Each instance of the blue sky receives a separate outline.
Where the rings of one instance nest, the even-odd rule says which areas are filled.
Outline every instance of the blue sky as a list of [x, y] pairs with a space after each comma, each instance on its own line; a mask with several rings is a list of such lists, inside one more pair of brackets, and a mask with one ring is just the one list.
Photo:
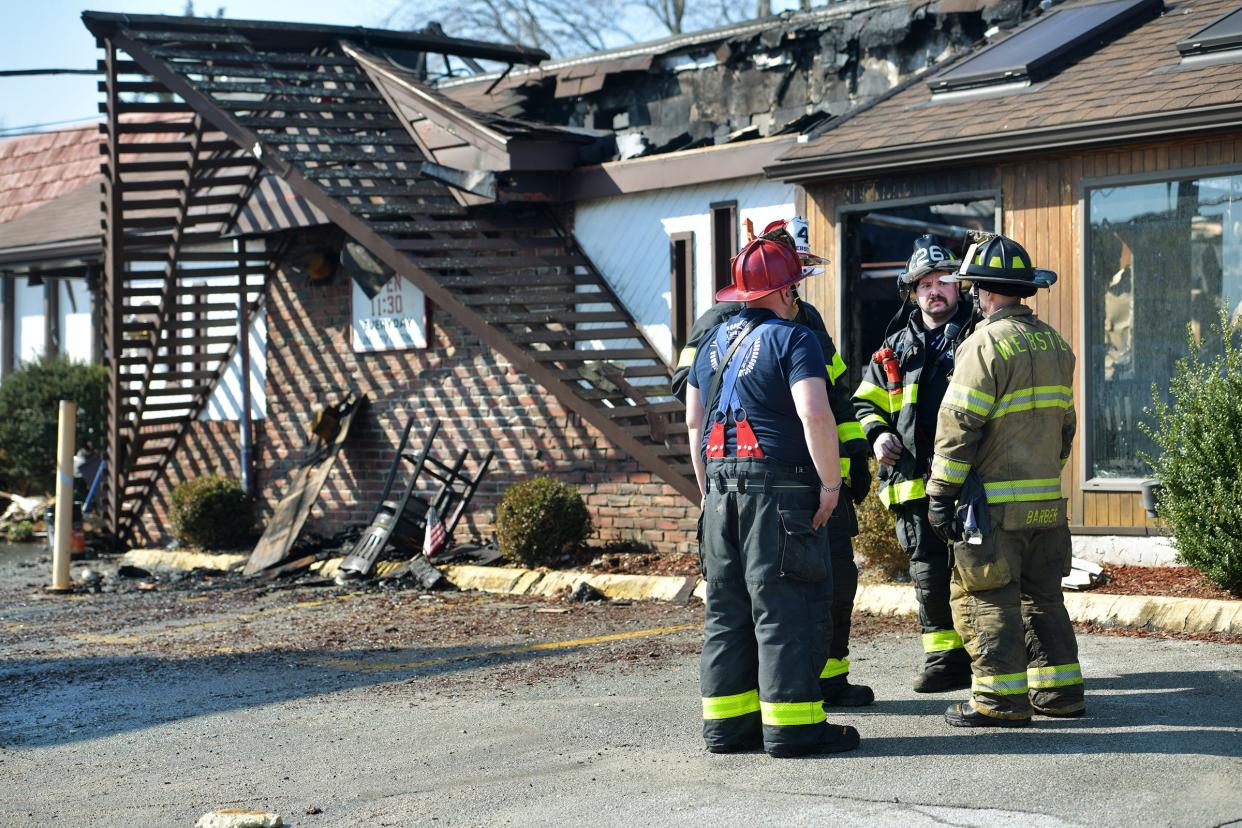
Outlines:
[[[185, 0], [0, 0], [0, 25], [5, 35], [5, 46], [0, 51], [0, 69], [59, 68], [93, 68], [101, 54], [79, 18], [83, 9], [144, 14], [181, 14], [185, 7]], [[73, 119], [96, 119], [99, 96], [96, 90], [97, 76], [55, 76], [51, 77], [0, 77], [0, 128], [6, 129]], [[381, 25], [397, 0], [195, 0], [195, 11], [207, 15], [222, 5], [228, 17], [355, 25]]]

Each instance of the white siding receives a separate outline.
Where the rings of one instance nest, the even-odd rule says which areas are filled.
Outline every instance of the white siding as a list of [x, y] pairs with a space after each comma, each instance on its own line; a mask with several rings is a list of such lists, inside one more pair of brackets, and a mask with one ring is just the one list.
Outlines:
[[94, 361], [93, 345], [94, 341], [94, 332], [91, 316], [91, 297], [84, 279], [58, 279], [59, 303], [60, 353], [73, 361], [89, 363]]
[[711, 184], [630, 194], [580, 202], [575, 209], [574, 236], [667, 362], [674, 362], [672, 351], [669, 238], [674, 233], [693, 231], [696, 316], [712, 305], [710, 204], [736, 200], [740, 234], [746, 218], [752, 219], [757, 232], [772, 220], [794, 215], [794, 186], [753, 176]]
[[44, 356], [46, 345], [46, 328], [44, 316], [44, 289], [42, 285], [30, 286], [27, 278], [17, 278], [15, 282], [14, 297], [14, 316], [15, 336], [13, 344], [15, 364], [37, 361]]

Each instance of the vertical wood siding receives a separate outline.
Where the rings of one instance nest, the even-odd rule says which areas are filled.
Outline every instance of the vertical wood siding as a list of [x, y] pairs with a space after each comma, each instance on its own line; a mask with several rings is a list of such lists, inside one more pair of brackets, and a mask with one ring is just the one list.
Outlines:
[[837, 326], [838, 211], [847, 205], [986, 189], [997, 186], [1001, 190], [1002, 231], [1025, 245], [1038, 266], [1055, 270], [1060, 278], [1054, 288], [1039, 293], [1033, 303], [1038, 314], [1070, 341], [1079, 358], [1074, 390], [1079, 416], [1079, 434], [1064, 476], [1065, 491], [1069, 492], [1072, 521], [1077, 526], [1141, 533], [1155, 527], [1141, 506], [1138, 493], [1083, 490], [1083, 437], [1087, 390], [1084, 386], [1086, 345], [1081, 311], [1084, 219], [1081, 192], [1083, 179], [1190, 170], [1202, 167], [1242, 165], [1242, 134], [1235, 133], [1217, 137], [1116, 148], [1052, 157], [1038, 157], [916, 175], [908, 173], [877, 178], [807, 185], [806, 201], [813, 247], [826, 252], [834, 263], [826, 278], [812, 281], [806, 295], [822, 309], [834, 337], [839, 337]]

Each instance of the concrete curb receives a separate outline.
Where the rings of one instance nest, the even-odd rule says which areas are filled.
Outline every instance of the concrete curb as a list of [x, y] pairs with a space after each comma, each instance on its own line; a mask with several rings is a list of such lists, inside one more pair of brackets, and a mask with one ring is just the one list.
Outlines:
[[175, 550], [153, 549], [131, 549], [122, 557], [122, 564], [148, 569], [160, 568], [181, 570], [208, 569], [230, 571], [242, 568], [250, 556], [246, 554], [216, 554]]
[[687, 602], [694, 590], [697, 578], [690, 576], [653, 576], [533, 570], [526, 569], [467, 565], [450, 565], [442, 568], [447, 579], [458, 588], [513, 595], [537, 595], [550, 597], [576, 588], [580, 583], [585, 582], [609, 599], [638, 600], [652, 600], [679, 603]]
[[[1099, 624], [1103, 626], [1186, 632], [1210, 632], [1242, 634], [1242, 601], [1070, 592], [1063, 595], [1071, 619], [1078, 622]], [[880, 615], [911, 616], [918, 612], [913, 587], [882, 584], [867, 584], [859, 586], [854, 609]]]
[[[685, 603], [692, 597], [705, 598], [706, 583], [694, 576], [659, 576], [535, 570], [521, 568], [466, 565], [449, 565], [441, 568], [447, 579], [457, 588], [499, 594], [552, 597], [577, 588], [584, 581], [609, 599]], [[1182, 632], [1208, 632], [1242, 634], [1242, 601], [1070, 592], [1063, 596], [1072, 620], [1108, 626]], [[242, 554], [213, 554], [172, 550], [140, 549], [128, 551], [121, 562], [145, 568], [240, 570], [249, 556]], [[879, 615], [916, 616], [917, 604], [912, 585], [861, 584], [855, 599], [855, 610]], [[309, 568], [325, 578], [334, 575], [342, 559], [338, 558], [316, 563]], [[404, 563], [399, 560], [379, 562], [375, 571], [381, 576]]]

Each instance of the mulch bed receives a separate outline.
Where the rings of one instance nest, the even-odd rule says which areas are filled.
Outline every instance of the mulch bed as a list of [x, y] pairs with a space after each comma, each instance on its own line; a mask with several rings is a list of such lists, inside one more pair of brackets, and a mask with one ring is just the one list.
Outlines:
[[1141, 595], [1150, 595], [1229, 600], [1239, 600], [1238, 596], [1211, 583], [1197, 570], [1191, 567], [1156, 567], [1104, 565], [1104, 571], [1107, 581], [1089, 590], [1095, 593]]

